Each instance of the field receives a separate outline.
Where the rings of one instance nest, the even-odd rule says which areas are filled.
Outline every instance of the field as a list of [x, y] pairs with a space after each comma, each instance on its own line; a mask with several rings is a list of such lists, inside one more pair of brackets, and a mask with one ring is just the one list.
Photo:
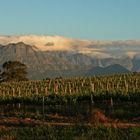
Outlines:
[[117, 75], [80, 78], [79, 77], [71, 78], [61, 78], [51, 79], [47, 78], [46, 80], [38, 81], [15, 82], [9, 83], [0, 83], [0, 139], [5, 139], [9, 140], [18, 139], [32, 139], [43, 140], [48, 139], [52, 140], [59, 139], [70, 140], [68, 139], [81, 140], [90, 140], [95, 139], [116, 140], [120, 139], [131, 140], [139, 140], [140, 138], [140, 78], [140, 73], [133, 73], [131, 74]]

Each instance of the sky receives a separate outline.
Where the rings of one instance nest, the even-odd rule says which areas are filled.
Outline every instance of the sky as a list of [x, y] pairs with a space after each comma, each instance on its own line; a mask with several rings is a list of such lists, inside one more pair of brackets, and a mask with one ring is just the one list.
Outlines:
[[28, 35], [32, 34], [39, 35], [55, 35], [81, 39], [85, 39], [94, 40], [92, 39], [101, 40], [121, 40], [136, 39], [140, 39], [140, 0], [0, 0], [0, 35]]

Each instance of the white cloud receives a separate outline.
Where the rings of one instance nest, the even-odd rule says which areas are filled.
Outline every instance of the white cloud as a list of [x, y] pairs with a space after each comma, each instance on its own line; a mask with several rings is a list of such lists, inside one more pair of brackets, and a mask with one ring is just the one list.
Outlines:
[[[113, 56], [115, 57], [126, 56], [133, 58], [136, 54], [140, 53], [140, 40], [135, 40], [117, 41], [100, 41], [96, 40], [92, 41], [86, 40], [82, 40], [67, 38], [60, 36], [44, 36], [30, 35], [24, 36], [0, 36], [0, 44], [5, 45], [10, 43], [14, 43], [23, 42], [27, 44], [36, 46], [40, 51], [75, 51], [80, 53], [87, 54], [93, 57], [106, 58]], [[51, 45], [46, 45], [46, 44], [50, 44]]]
[[126, 55], [131, 58], [132, 58], [139, 53], [134, 51], [129, 51], [125, 53], [127, 54]]

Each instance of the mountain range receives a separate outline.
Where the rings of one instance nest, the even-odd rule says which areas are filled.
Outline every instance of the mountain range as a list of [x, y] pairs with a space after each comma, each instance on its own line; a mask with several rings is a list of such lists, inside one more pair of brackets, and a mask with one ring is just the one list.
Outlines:
[[107, 41], [89, 40], [71, 39], [59, 36], [41, 36], [30, 35], [26, 36], [0, 36], [0, 65], [7, 61], [11, 60], [12, 61], [16, 60], [21, 62], [27, 65], [28, 69], [28, 77], [31, 79], [42, 79], [47, 77], [70, 76], [84, 76], [108, 74], [121, 73], [134, 72], [132, 71], [139, 72], [140, 70], [140, 40], [136, 40], [114, 41]]

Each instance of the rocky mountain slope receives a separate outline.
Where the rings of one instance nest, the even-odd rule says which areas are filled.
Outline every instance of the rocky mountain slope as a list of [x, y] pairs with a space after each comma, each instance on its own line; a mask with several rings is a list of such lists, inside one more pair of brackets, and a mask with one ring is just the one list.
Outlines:
[[[115, 71], [123, 72], [132, 71], [140, 71], [140, 41], [129, 40], [127, 41], [96, 41], [80, 40], [70, 39], [62, 37], [56, 36], [0, 36], [0, 66], [6, 61], [11, 60], [16, 60], [20, 61], [28, 66], [28, 74], [29, 78], [34, 79], [42, 79], [46, 77], [65, 76], [81, 76], [99, 74], [95, 71], [98, 67], [102, 67], [102, 73], [114, 73], [114, 64], [118, 64], [123, 68], [115, 67]], [[108, 70], [104, 68], [109, 66], [113, 66]]]

